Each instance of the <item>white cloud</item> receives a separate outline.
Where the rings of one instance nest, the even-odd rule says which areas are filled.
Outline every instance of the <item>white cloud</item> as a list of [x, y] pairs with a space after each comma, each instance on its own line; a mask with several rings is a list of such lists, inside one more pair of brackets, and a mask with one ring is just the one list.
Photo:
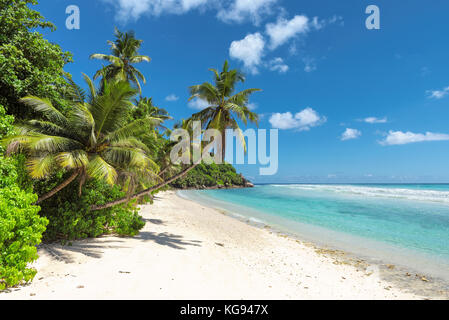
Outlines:
[[258, 67], [261, 63], [265, 44], [263, 37], [260, 33], [248, 34], [244, 39], [237, 41], [232, 41], [229, 51], [231, 58], [237, 59], [243, 61], [244, 65], [251, 73], [256, 74], [258, 73]]
[[189, 107], [193, 109], [200, 110], [202, 110], [208, 107], [209, 107], [209, 103], [206, 101], [198, 98], [194, 98], [196, 99], [191, 100], [188, 104]]
[[258, 108], [258, 104], [256, 103], [248, 103], [247, 106], [250, 111], [253, 111], [257, 109]]
[[392, 145], [402, 145], [412, 143], [422, 142], [429, 141], [442, 141], [449, 140], [449, 134], [444, 134], [428, 132], [424, 134], [408, 132], [396, 131], [390, 131], [386, 137], [383, 141], [380, 141], [380, 144], [385, 146]]
[[369, 117], [364, 119], [361, 121], [372, 124], [383, 123], [387, 123], [388, 121], [387, 117], [383, 118]]
[[117, 9], [116, 19], [125, 24], [129, 19], [138, 20], [142, 15], [147, 14], [155, 16], [159, 16], [164, 13], [173, 14], [182, 14], [197, 8], [203, 7], [207, 4], [213, 2], [210, 0], [103, 0], [104, 2], [112, 4]]
[[205, 10], [206, 9], [214, 9], [217, 13], [217, 18], [222, 21], [228, 23], [242, 23], [250, 19], [255, 25], [259, 25], [264, 17], [275, 12], [275, 6], [278, 0], [229, 0], [225, 1], [217, 0], [101, 0], [112, 5], [117, 9], [116, 19], [125, 24], [129, 20], [138, 20], [142, 15], [146, 14], [154, 16], [159, 16], [165, 14], [183, 14], [195, 9]]
[[359, 138], [362, 134], [361, 131], [360, 131], [356, 129], [347, 128], [343, 134], [342, 133], [341, 140], [343, 141], [355, 139]]
[[309, 30], [309, 20], [307, 16], [303, 15], [296, 15], [293, 19], [289, 20], [280, 17], [276, 23], [270, 23], [266, 25], [266, 32], [270, 38], [270, 49], [274, 50], [278, 47], [284, 44], [289, 40], [301, 34], [306, 34]]
[[279, 57], [273, 59], [269, 62], [268, 67], [271, 71], [277, 71], [280, 73], [285, 73], [289, 70], [289, 66], [285, 64], [283, 59]]
[[169, 102], [174, 102], [179, 100], [179, 97], [174, 94], [171, 94], [164, 99]]
[[311, 128], [320, 125], [326, 121], [326, 118], [319, 115], [316, 111], [311, 108], [307, 108], [299, 112], [294, 115], [290, 112], [282, 113], [275, 113], [271, 115], [269, 121], [273, 128], [281, 129], [285, 130], [290, 129], [295, 129], [299, 131], [307, 131]]
[[240, 23], [244, 22], [246, 19], [250, 19], [255, 25], [259, 25], [264, 15], [270, 15], [273, 11], [273, 7], [277, 2], [277, 0], [234, 0], [230, 7], [225, 8], [221, 8], [218, 12], [217, 17], [224, 22], [229, 23], [235, 22]]
[[[267, 50], [274, 50], [290, 41], [302, 35], [304, 36], [312, 30], [319, 30], [328, 25], [339, 22], [343, 23], [341, 17], [337, 16], [328, 19], [320, 20], [315, 16], [311, 21], [306, 15], [297, 15], [290, 20], [286, 19], [281, 16], [275, 23], [268, 23], [265, 28], [265, 35], [260, 32], [247, 35], [244, 39], [237, 41], [233, 41], [230, 48], [230, 54], [232, 58], [238, 59], [244, 62], [246, 68], [253, 74], [257, 74], [259, 65], [263, 64], [269, 70], [284, 73], [290, 69], [283, 59], [279, 57], [263, 62], [262, 60], [265, 55]], [[309, 57], [303, 58], [305, 72], [311, 72], [317, 70], [316, 59]], [[293, 41], [290, 45], [289, 51], [292, 56], [297, 53], [297, 43]]]
[[311, 58], [307, 57], [309, 58], [303, 58], [303, 61], [305, 65], [304, 70], [304, 71], [308, 73], [311, 72], [315, 71], [317, 69], [315, 59]]
[[445, 97], [445, 96], [449, 94], [449, 87], [447, 87], [441, 90], [428, 90], [427, 93], [429, 98], [437, 99], [441, 99]]

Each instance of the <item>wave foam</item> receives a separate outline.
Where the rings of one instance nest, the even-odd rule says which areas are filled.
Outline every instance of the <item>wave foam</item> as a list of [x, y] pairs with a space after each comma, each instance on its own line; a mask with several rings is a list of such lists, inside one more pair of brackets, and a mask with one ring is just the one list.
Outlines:
[[317, 191], [332, 192], [342, 194], [347, 194], [364, 196], [369, 197], [377, 197], [412, 200], [418, 201], [437, 202], [449, 204], [449, 191], [425, 190], [399, 188], [377, 187], [364, 186], [344, 185], [274, 185], [272, 186], [291, 189]]

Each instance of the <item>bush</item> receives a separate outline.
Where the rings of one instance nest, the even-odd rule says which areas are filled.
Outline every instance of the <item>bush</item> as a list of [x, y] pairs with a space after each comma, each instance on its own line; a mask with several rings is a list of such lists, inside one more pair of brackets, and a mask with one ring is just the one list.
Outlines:
[[[103, 210], [96, 211], [92, 211], [88, 208], [93, 204], [103, 204], [124, 197], [125, 193], [121, 192], [118, 186], [111, 187], [104, 183], [92, 180], [84, 185], [81, 197], [78, 196], [78, 185], [74, 182], [51, 198], [41, 203], [42, 209], [41, 214], [49, 220], [49, 224], [44, 235], [44, 241], [60, 241], [65, 242], [78, 239], [93, 238], [108, 234], [116, 234], [122, 236], [135, 236], [145, 224], [141, 217], [138, 214], [138, 208], [132, 203]], [[54, 186], [67, 177], [63, 174], [60, 174], [59, 181], [54, 182]], [[42, 185], [49, 185], [43, 180]]]
[[178, 180], [171, 184], [172, 187], [184, 189], [189, 188], [217, 187], [221, 186], [225, 187], [238, 186], [245, 186], [245, 181], [242, 176], [238, 174], [233, 166], [229, 164], [212, 164], [208, 165], [203, 163], [188, 173], [185, 177]]
[[[36, 246], [41, 242], [42, 235], [48, 222], [47, 219], [43, 218], [38, 215], [40, 208], [33, 204], [38, 199], [36, 195], [28, 191], [21, 189], [18, 182], [23, 174], [20, 172], [21, 168], [21, 158], [4, 158], [1, 154], [4, 151], [0, 150], [0, 286], [0, 290], [19, 284], [24, 281], [27, 282], [32, 280], [37, 272], [27, 265], [38, 258]], [[13, 118], [5, 115], [3, 107], [0, 104], [0, 138], [12, 131], [11, 125]]]
[[0, 188], [0, 290], [19, 284], [23, 281], [27, 282], [33, 280], [37, 270], [27, 267], [28, 263], [32, 262], [38, 258], [36, 246], [41, 242], [42, 234], [45, 230], [48, 220], [38, 215], [40, 208], [32, 204], [38, 199], [36, 195], [23, 191], [17, 185], [12, 187]]

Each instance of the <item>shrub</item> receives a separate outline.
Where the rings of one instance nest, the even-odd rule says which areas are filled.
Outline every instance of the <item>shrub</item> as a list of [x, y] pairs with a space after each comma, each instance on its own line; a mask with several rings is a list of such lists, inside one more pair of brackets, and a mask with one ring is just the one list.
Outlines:
[[183, 178], [179, 179], [170, 185], [176, 188], [196, 188], [209, 187], [224, 186], [228, 187], [233, 186], [243, 186], [245, 182], [241, 175], [238, 174], [233, 166], [229, 164], [211, 164], [209, 165], [202, 163], [190, 172]]
[[43, 218], [38, 215], [40, 208], [32, 204], [38, 199], [36, 195], [25, 191], [14, 185], [15, 186], [4, 188], [0, 188], [0, 290], [19, 284], [23, 281], [27, 282], [32, 280], [36, 274], [36, 270], [28, 267], [28, 263], [32, 262], [38, 258], [36, 246], [41, 242], [42, 235], [48, 222], [47, 219]]
[[[4, 158], [1, 154], [4, 151], [0, 150], [0, 286], [0, 290], [25, 282], [31, 281], [36, 274], [36, 270], [28, 267], [28, 264], [32, 262], [38, 258], [36, 246], [41, 242], [42, 235], [48, 222], [47, 219], [43, 218], [38, 215], [40, 208], [33, 204], [38, 199], [36, 195], [28, 191], [21, 189], [18, 182], [23, 175], [21, 158]], [[12, 131], [11, 125], [13, 118], [5, 115], [4, 109], [0, 104], [0, 138]]]
[[[137, 214], [139, 209], [132, 203], [126, 205], [113, 207], [105, 210], [96, 211], [92, 211], [88, 208], [93, 204], [103, 204], [124, 197], [125, 193], [121, 192], [118, 186], [111, 187], [104, 183], [94, 180], [90, 180], [84, 185], [81, 197], [78, 196], [78, 185], [74, 182], [51, 198], [41, 203], [42, 209], [41, 214], [49, 220], [49, 224], [44, 235], [44, 241], [61, 241], [64, 243], [71, 240], [97, 237], [107, 234], [116, 234], [122, 236], [135, 236], [145, 224], [141, 217]], [[57, 178], [62, 180], [66, 178], [63, 173]], [[44, 180], [43, 185], [49, 185]], [[58, 181], [53, 183], [57, 185]]]

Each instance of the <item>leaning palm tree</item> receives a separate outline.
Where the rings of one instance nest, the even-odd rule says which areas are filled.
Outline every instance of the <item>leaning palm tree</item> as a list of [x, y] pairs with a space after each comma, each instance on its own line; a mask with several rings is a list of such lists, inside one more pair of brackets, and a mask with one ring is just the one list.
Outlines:
[[200, 99], [206, 101], [210, 106], [192, 116], [192, 119], [201, 121], [205, 129], [216, 129], [220, 131], [222, 135], [222, 146], [221, 155], [224, 162], [226, 147], [226, 129], [230, 128], [234, 129], [246, 151], [246, 145], [242, 131], [238, 124], [237, 119], [241, 120], [246, 126], [248, 121], [258, 124], [258, 115], [250, 111], [248, 107], [249, 98], [252, 93], [262, 90], [258, 89], [247, 89], [235, 94], [236, 85], [240, 82], [244, 83], [245, 79], [244, 75], [235, 69], [229, 70], [228, 61], [225, 61], [221, 73], [215, 69], [210, 69], [214, 74], [214, 85], [208, 82], [190, 87], [191, 96], [189, 100], [196, 99]]
[[132, 65], [138, 63], [145, 61], [150, 62], [151, 58], [144, 55], [139, 55], [138, 51], [143, 41], [136, 39], [133, 31], [123, 33], [116, 28], [115, 33], [116, 41], [108, 41], [108, 43], [111, 47], [111, 55], [103, 54], [93, 54], [89, 57], [92, 59], [107, 60], [110, 64], [97, 71], [94, 77], [94, 79], [101, 77], [108, 79], [114, 79], [124, 81], [129, 81], [134, 84], [135, 84], [141, 94], [142, 91], [140, 81], [141, 81], [145, 84], [146, 80], [143, 74]]
[[[192, 121], [201, 120], [205, 129], [213, 128], [221, 131], [223, 140], [222, 159], [224, 159], [225, 151], [225, 138], [224, 131], [228, 128], [234, 128], [239, 135], [241, 141], [246, 151], [246, 144], [241, 130], [232, 114], [234, 114], [246, 124], [248, 120], [257, 124], [258, 120], [258, 115], [250, 111], [247, 106], [250, 95], [261, 89], [248, 89], [235, 94], [235, 88], [238, 82], [244, 82], [245, 78], [241, 73], [236, 70], [229, 70], [228, 62], [226, 61], [220, 74], [217, 70], [211, 69], [215, 75], [215, 85], [206, 82], [201, 85], [191, 87], [190, 90], [193, 96], [189, 99], [199, 98], [207, 101], [211, 106], [198, 113], [193, 115], [190, 119], [182, 121], [178, 126], [186, 129], [190, 127]], [[162, 182], [145, 190], [141, 191], [130, 197], [123, 198], [103, 205], [95, 205], [91, 206], [91, 210], [100, 210], [124, 203], [131, 199], [135, 199], [150, 194], [183, 177], [197, 166], [200, 162], [196, 162], [191, 165], [181, 169], [181, 171]]]
[[126, 82], [104, 82], [102, 94], [96, 93], [91, 80], [85, 76], [91, 90], [89, 102], [85, 102], [86, 96], [78, 87], [71, 87], [72, 105], [68, 112], [64, 113], [55, 108], [48, 100], [32, 96], [26, 97], [21, 100], [25, 105], [42, 115], [42, 119], [32, 120], [15, 126], [18, 134], [5, 140], [7, 147], [8, 153], [20, 151], [26, 154], [27, 160], [27, 168], [31, 177], [37, 179], [41, 179], [52, 175], [55, 171], [63, 169], [72, 173], [68, 179], [47, 194], [40, 196], [38, 202], [39, 203], [51, 197], [79, 177], [79, 194], [87, 178], [101, 179], [111, 185], [115, 184], [119, 177], [132, 176], [157, 176], [158, 167], [148, 155], [149, 151], [145, 144], [140, 141], [139, 136], [156, 124], [149, 119], [140, 119], [127, 124], [127, 118], [132, 98], [137, 92]]

